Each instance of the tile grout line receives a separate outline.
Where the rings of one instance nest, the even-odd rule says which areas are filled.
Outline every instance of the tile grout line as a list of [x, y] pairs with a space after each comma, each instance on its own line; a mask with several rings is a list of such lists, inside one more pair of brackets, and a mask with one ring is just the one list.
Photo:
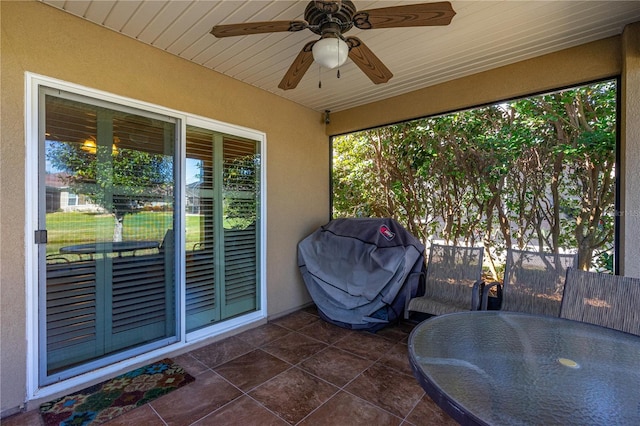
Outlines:
[[[320, 404], [319, 406], [312, 410], [300, 420], [295, 424], [297, 425], [301, 423], [310, 416], [324, 406], [333, 398], [341, 392], [342, 390], [341, 388], [337, 388], [336, 392], [330, 396], [327, 400]], [[336, 387], [335, 385], [332, 386]]]
[[[377, 365], [405, 375], [406, 373], [385, 365], [381, 363], [382, 358], [394, 348], [399, 342], [393, 339], [371, 333], [373, 337], [392, 344], [375, 359], [366, 358], [353, 352], [347, 348], [335, 346], [349, 337], [349, 335], [345, 335], [330, 343], [300, 332], [300, 330], [311, 326], [318, 321], [314, 321], [297, 329], [290, 328], [282, 325], [272, 324], [287, 331], [287, 334], [265, 342], [259, 345], [250, 342], [236, 335], [238, 339], [252, 347], [252, 349], [213, 367], [209, 367], [194, 356], [190, 354], [195, 360], [238, 390], [241, 394], [210, 413], [197, 420], [198, 421], [210, 416], [242, 397], [246, 396], [277, 417], [287, 423], [291, 423], [248, 394], [262, 386], [274, 380], [278, 377], [294, 368], [319, 380], [337, 389], [333, 394], [317, 407], [309, 412], [295, 424], [299, 424], [321, 408], [342, 391], [361, 401], [390, 415], [402, 422], [410, 415], [422, 398], [422, 395], [408, 412], [407, 416], [402, 418], [378, 405], [346, 390], [349, 385], [371, 368]], [[367, 367], [343, 385], [339, 386], [324, 379], [303, 368], [300, 364], [316, 355], [317, 353], [303, 358], [295, 364], [282, 358], [276, 354], [270, 352], [265, 347], [292, 334], [293, 333], [306, 337], [326, 345], [319, 353], [332, 348], [371, 363]], [[259, 350], [286, 363], [289, 367], [266, 381], [245, 391], [241, 389], [214, 370], [214, 369], [249, 353], [255, 350]], [[348, 330], [357, 333], [360, 330]]]
[[[301, 367], [300, 364], [318, 354], [317, 353], [303, 358], [295, 364], [289, 362], [263, 348], [265, 346], [289, 336], [291, 333], [268, 342], [261, 346], [265, 352], [292, 365], [291, 367], [250, 390], [251, 391], [274, 380], [279, 376], [294, 368], [319, 380], [337, 389], [336, 391], [322, 403], [308, 413], [295, 424], [299, 424], [326, 405], [331, 399], [335, 397], [341, 392], [347, 393], [370, 405], [383, 411], [402, 421], [402, 419], [384, 409], [345, 390], [348, 385], [370, 367], [376, 364], [377, 360], [373, 360], [365, 358], [346, 349], [334, 345], [350, 336], [346, 335], [330, 343], [325, 341], [320, 340], [299, 331], [305, 328], [310, 327], [314, 324], [312, 323], [297, 329], [281, 326], [280, 327], [302, 336], [307, 337], [318, 342], [327, 345], [319, 353], [331, 348], [344, 352], [363, 360], [370, 361], [370, 365], [342, 386], [338, 386], [319, 376]], [[271, 412], [264, 404], [254, 399], [258, 403], [267, 410]], [[248, 393], [244, 393], [248, 396], [253, 399]], [[283, 419], [277, 413], [277, 417]], [[285, 418], [283, 420], [289, 423]], [[381, 338], [383, 336], [375, 336]]]
[[199, 421], [217, 412], [226, 406], [237, 400], [243, 396], [244, 392], [234, 384], [228, 380], [223, 376], [211, 368], [207, 369], [237, 390], [242, 394], [232, 399], [226, 403], [196, 420], [190, 423], [191, 424], [197, 423]]
[[353, 393], [345, 389], [342, 389], [342, 391], [358, 399], [363, 401], [368, 404], [392, 416], [395, 418], [399, 419], [401, 423], [405, 420], [404, 419], [384, 408]]
[[423, 399], [426, 394], [427, 393], [423, 393], [423, 394], [416, 402], [404, 418], [403, 421], [408, 423], [410, 424], [414, 424], [414, 423], [408, 420], [408, 419], [416, 408], [420, 403]]
[[[393, 341], [382, 336], [378, 336], [372, 333], [376, 338], [394, 343], [376, 359], [374, 360], [362, 356], [353, 352], [348, 349], [336, 346], [335, 344], [340, 342], [349, 336], [345, 336], [328, 345], [324, 350], [330, 348], [347, 353], [360, 359], [371, 362], [368, 366], [343, 385], [338, 387], [338, 391], [320, 405], [305, 416], [300, 422], [301, 422], [308, 417], [314, 412], [318, 410], [338, 394], [342, 391], [392, 416], [397, 419], [402, 423], [405, 419], [372, 402], [352, 393], [346, 389], [349, 385], [371, 368], [377, 364], [381, 366], [397, 372], [399, 370], [380, 364], [382, 357], [391, 351], [398, 342]], [[336, 385], [325, 380], [308, 371], [307, 373], [334, 386]], [[414, 405], [407, 415], [408, 416], [416, 406]], [[299, 367], [304, 371], [307, 372], [303, 368]], [[419, 402], [422, 397], [422, 395], [418, 401]], [[400, 373], [407, 375], [401, 372]]]
[[150, 402], [146, 404], [149, 405], [150, 408], [160, 420], [165, 426], [168, 426], [168, 424], [160, 414], [156, 410], [151, 404], [151, 402]]
[[[385, 334], [371, 333], [364, 330], [352, 330], [336, 326], [340, 331], [327, 326], [322, 318], [310, 312], [301, 311], [288, 321], [288, 326], [276, 322], [266, 322], [276, 327], [269, 327], [252, 335], [246, 334], [246, 340], [241, 337], [245, 332], [227, 337], [231, 341], [220, 347], [212, 347], [208, 353], [205, 349], [199, 359], [193, 353], [208, 346], [223, 342], [223, 339], [181, 354], [186, 355], [185, 362], [189, 362], [197, 373], [192, 375], [197, 377], [205, 373], [213, 375], [236, 391], [238, 395], [210, 412], [211, 404], [204, 406], [203, 415], [198, 419], [188, 421], [192, 425], [205, 419], [217, 415], [237, 403], [246, 396], [251, 403], [273, 416], [284, 424], [297, 425], [309, 420], [314, 414], [321, 417], [322, 421], [331, 419], [331, 410], [328, 405], [337, 398], [353, 398], [354, 403], [361, 406], [365, 409], [376, 410], [398, 421], [400, 426], [408, 426], [417, 424], [408, 420], [414, 413], [419, 416], [421, 408], [418, 408], [425, 399], [424, 391], [409, 408], [405, 416], [401, 418], [402, 409], [396, 414], [377, 404], [378, 398], [365, 392], [366, 398], [347, 390], [356, 381], [369, 373], [373, 368], [386, 369], [394, 374], [413, 377], [413, 374], [406, 372], [401, 363], [401, 353], [408, 349], [408, 337], [411, 331], [417, 324], [402, 323], [392, 324], [396, 328]], [[334, 389], [325, 400], [294, 423], [271, 409], [249, 394], [262, 386], [272, 382], [287, 372], [291, 372], [293, 368], [320, 383], [324, 383]], [[285, 369], [267, 380], [245, 391], [220, 374], [216, 369], [256, 350], [282, 361]], [[328, 375], [324, 372], [340, 366], [323, 363], [333, 358], [324, 353], [329, 350], [351, 357], [360, 360], [355, 365], [366, 365], [360, 372], [358, 368], [350, 368], [347, 373], [356, 372], [351, 379], [345, 380], [350, 374], [339, 373], [342, 369]], [[323, 345], [320, 350], [310, 351], [306, 348], [299, 351], [296, 345], [276, 344], [280, 340], [292, 337], [292, 333]], [[149, 401], [149, 416], [159, 420], [165, 426], [169, 424]], [[343, 384], [339, 385], [321, 377], [306, 368], [302, 365], [314, 357], [318, 357], [308, 364], [310, 368]], [[217, 362], [211, 366], [202, 361], [208, 357], [213, 360], [221, 359], [225, 362]], [[278, 355], [265, 348], [273, 344], [272, 349], [285, 355]], [[224, 357], [233, 354], [238, 348], [242, 351], [228, 359]], [[326, 406], [329, 413], [317, 413]], [[281, 356], [286, 356], [296, 362], [289, 361]], [[258, 329], [261, 325], [247, 331]], [[264, 340], [264, 343], [252, 343]], [[385, 403], [383, 398], [378, 402]], [[286, 410], [281, 414], [288, 415]], [[284, 331], [284, 335], [276, 336]], [[365, 356], [361, 355], [365, 349]]]
[[276, 412], [275, 412], [256, 399], [251, 396], [252, 395], [246, 394], [245, 395], [259, 405], [279, 419], [288, 424], [292, 424], [282, 417]]
[[[304, 373], [308, 374], [338, 389], [336, 392], [324, 402], [317, 407], [309, 413], [302, 419], [296, 424], [300, 423], [305, 418], [313, 412], [321, 407], [341, 390], [338, 386], [312, 374], [301, 368], [296, 365], [290, 363], [286, 361], [284, 361], [290, 364], [289, 368], [276, 375], [264, 382], [252, 388], [248, 391], [243, 393], [245, 395], [253, 400], [261, 406], [278, 417], [288, 424], [293, 424], [288, 421], [282, 417], [276, 412], [274, 412], [261, 402], [250, 395], [248, 393], [272, 381], [283, 374], [295, 368], [299, 370]], [[309, 357], [304, 359], [311, 358]]]

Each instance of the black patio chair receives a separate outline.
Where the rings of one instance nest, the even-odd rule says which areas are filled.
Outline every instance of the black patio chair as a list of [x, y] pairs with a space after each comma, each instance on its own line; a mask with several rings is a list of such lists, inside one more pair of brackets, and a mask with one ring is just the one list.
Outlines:
[[496, 285], [501, 298], [501, 310], [555, 316], [559, 316], [566, 273], [566, 269], [573, 266], [576, 258], [576, 254], [559, 254], [508, 249], [503, 283], [493, 283], [485, 285], [483, 289], [481, 309], [486, 310], [491, 289]]
[[640, 336], [640, 279], [601, 273], [588, 272], [571, 268], [567, 270], [563, 299], [559, 317], [593, 324], [615, 329]]
[[435, 315], [479, 309], [481, 292], [481, 279], [484, 248], [480, 247], [449, 246], [445, 245], [431, 244], [425, 279], [425, 290], [424, 295], [407, 300], [405, 311], [405, 319], [409, 318], [409, 312], [418, 312]]

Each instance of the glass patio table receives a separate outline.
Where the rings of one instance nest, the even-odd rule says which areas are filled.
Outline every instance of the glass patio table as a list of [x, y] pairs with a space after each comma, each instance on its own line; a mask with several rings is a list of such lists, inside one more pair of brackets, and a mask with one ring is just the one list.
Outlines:
[[134, 252], [138, 250], [151, 249], [155, 249], [159, 247], [159, 243], [156, 241], [122, 241], [120, 242], [101, 242], [75, 245], [71, 246], [61, 247], [59, 251], [64, 254], [87, 254], [92, 255], [98, 253], [117, 253], [121, 256], [121, 253], [130, 251]]
[[583, 425], [640, 424], [640, 337], [594, 325], [559, 318], [501, 311], [472, 311], [433, 317], [416, 326], [409, 337], [409, 358], [414, 374], [429, 396], [445, 411], [462, 425]]

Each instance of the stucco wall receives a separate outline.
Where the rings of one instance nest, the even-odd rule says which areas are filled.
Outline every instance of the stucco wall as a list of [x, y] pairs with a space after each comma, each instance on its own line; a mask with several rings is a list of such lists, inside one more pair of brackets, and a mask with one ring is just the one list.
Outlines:
[[622, 39], [622, 46], [624, 62], [621, 83], [621, 118], [620, 122], [621, 140], [621, 167], [620, 174], [622, 187], [620, 205], [621, 214], [620, 219], [620, 245], [621, 253], [620, 266], [625, 275], [640, 277], [640, 175], [637, 170], [640, 163], [640, 23], [635, 23], [625, 28]]
[[268, 316], [274, 316], [302, 306], [310, 301], [296, 265], [296, 243], [329, 219], [329, 145], [321, 115], [311, 110], [206, 69], [40, 3], [1, 1], [0, 6], [1, 25], [0, 216], [0, 322], [1, 326], [0, 347], [1, 414], [14, 409], [25, 401], [26, 368], [25, 291], [25, 250], [32, 241], [25, 241], [25, 136], [24, 110], [25, 86], [24, 73], [28, 71], [174, 109], [265, 132], [267, 139], [267, 278]]
[[622, 68], [621, 41], [620, 37], [612, 37], [484, 72], [419, 90], [400, 96], [331, 114], [331, 123], [327, 127], [328, 134], [335, 135], [421, 117], [468, 108], [579, 84], [591, 81], [619, 75]]

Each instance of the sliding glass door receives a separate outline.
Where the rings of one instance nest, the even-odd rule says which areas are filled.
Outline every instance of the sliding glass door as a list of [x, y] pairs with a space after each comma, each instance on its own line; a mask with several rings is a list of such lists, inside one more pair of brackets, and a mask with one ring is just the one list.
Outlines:
[[37, 340], [38, 386], [50, 384], [177, 343], [187, 343], [190, 333], [199, 338], [215, 333], [217, 323], [261, 310], [260, 246], [261, 146], [263, 136], [251, 131], [168, 111], [133, 102], [120, 103], [113, 96], [105, 99], [38, 85], [37, 222], [33, 238], [37, 254]]
[[175, 121], [74, 96], [43, 90], [41, 96], [42, 149], [40, 173], [40, 225], [37, 234], [43, 276], [40, 293], [41, 317], [41, 352], [46, 360], [41, 367], [41, 377], [52, 378], [94, 360], [154, 342], [176, 339], [176, 294], [174, 237], [175, 201], [174, 155], [177, 131]]

